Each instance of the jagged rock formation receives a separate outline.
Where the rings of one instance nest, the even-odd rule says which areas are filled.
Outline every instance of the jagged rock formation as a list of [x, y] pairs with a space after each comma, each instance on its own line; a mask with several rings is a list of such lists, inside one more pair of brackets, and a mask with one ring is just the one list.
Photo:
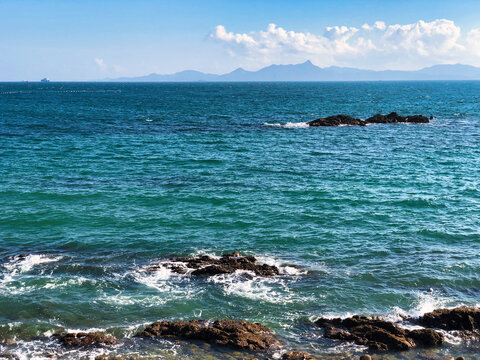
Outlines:
[[265, 264], [258, 264], [257, 259], [253, 256], [244, 256], [238, 252], [224, 254], [220, 259], [205, 255], [193, 257], [179, 257], [173, 258], [171, 262], [152, 265], [146, 268], [147, 271], [156, 271], [167, 266], [172, 272], [179, 273], [186, 273], [190, 268], [195, 270], [190, 274], [193, 276], [212, 276], [222, 274], [228, 274], [233, 273], [238, 270], [252, 271], [258, 276], [267, 277], [279, 275], [279, 270], [276, 266]]
[[200, 320], [193, 320], [189, 321], [159, 321], [152, 324], [135, 336], [146, 338], [161, 337], [174, 338], [186, 340], [202, 340], [212, 344], [246, 350], [257, 351], [265, 350], [278, 343], [273, 334], [268, 328], [260, 324], [236, 320], [218, 320], [213, 322], [209, 322]]
[[74, 347], [89, 346], [112, 345], [117, 344], [117, 339], [113, 336], [98, 332], [92, 332], [88, 333], [82, 332], [74, 333], [56, 334], [52, 336], [56, 338], [66, 347]]
[[316, 321], [317, 325], [325, 328], [324, 336], [327, 338], [353, 342], [359, 345], [363, 345], [367, 346], [372, 350], [406, 350], [418, 346], [423, 346], [427, 347], [440, 345], [444, 343], [444, 335], [437, 331], [430, 329], [409, 330], [401, 328], [391, 322], [378, 319], [373, 319], [361, 316], [352, 316], [354, 317], [343, 319], [338, 318], [332, 319], [321, 318]]

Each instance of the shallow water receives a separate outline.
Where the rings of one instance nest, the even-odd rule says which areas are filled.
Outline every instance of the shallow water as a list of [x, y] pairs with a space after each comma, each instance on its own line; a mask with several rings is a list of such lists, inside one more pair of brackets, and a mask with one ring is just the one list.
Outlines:
[[[57, 331], [102, 328], [121, 338], [121, 346], [63, 354], [64, 358], [77, 358], [110, 351], [133, 353], [152, 358], [193, 358], [241, 356], [225, 350], [163, 340], [151, 343], [130, 338], [137, 330], [158, 319], [235, 318], [259, 322], [270, 327], [288, 348], [299, 348], [327, 357], [356, 356], [364, 350], [324, 339], [311, 321], [322, 315], [377, 314], [399, 320], [401, 315], [418, 315], [442, 306], [480, 305], [480, 147], [480, 82], [376, 83], [129, 84], [74, 83], [24, 84], [0, 84], [0, 342], [15, 338], [18, 344], [0, 345], [0, 352], [12, 351], [26, 358], [41, 358], [45, 353], [61, 351], [55, 342], [41, 338]], [[235, 274], [201, 281], [165, 272], [150, 274], [142, 270], [146, 265], [162, 261], [167, 255], [218, 254], [234, 250], [257, 256], [262, 261], [282, 266], [282, 277], [262, 279]], [[364, 127], [308, 128], [303, 124], [318, 117], [341, 113], [363, 118], [392, 111], [437, 116], [430, 124], [381, 124]], [[377, 358], [443, 358], [446, 354], [478, 356], [479, 346], [450, 339], [448, 346], [435, 350], [381, 355]]]

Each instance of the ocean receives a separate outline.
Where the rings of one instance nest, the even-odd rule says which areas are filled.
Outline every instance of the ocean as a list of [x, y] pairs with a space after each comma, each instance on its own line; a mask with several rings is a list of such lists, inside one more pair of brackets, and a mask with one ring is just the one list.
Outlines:
[[[155, 320], [238, 319], [261, 323], [273, 330], [284, 346], [268, 356], [277, 358], [288, 349], [301, 349], [324, 359], [356, 359], [366, 348], [325, 338], [313, 322], [320, 316], [376, 315], [398, 322], [405, 316], [417, 316], [437, 308], [480, 304], [480, 82], [260, 83], [0, 83], [0, 353], [14, 353], [22, 359], [41, 359], [55, 353], [59, 359], [91, 359], [100, 354], [128, 354], [143, 359], [247, 359], [253, 354], [197, 343], [161, 339], [146, 341], [132, 336]], [[279, 266], [281, 276], [265, 278], [238, 273], [196, 279], [169, 271], [145, 272], [145, 267], [165, 260], [168, 256], [217, 255], [234, 251], [257, 257], [260, 262]], [[317, 118], [341, 113], [361, 118], [392, 112], [436, 116], [429, 124], [378, 124], [360, 127], [309, 128], [306, 123]], [[441, 359], [452, 354], [480, 360], [480, 345], [447, 334], [447, 343], [439, 348], [375, 354], [375, 359]], [[50, 335], [59, 332], [95, 329], [113, 334], [120, 340], [118, 345], [97, 348], [65, 349]]]

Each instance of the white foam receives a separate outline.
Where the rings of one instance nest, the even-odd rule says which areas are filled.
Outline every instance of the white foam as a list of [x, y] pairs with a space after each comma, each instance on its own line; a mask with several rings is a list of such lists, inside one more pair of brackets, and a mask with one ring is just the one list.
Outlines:
[[281, 275], [291, 276], [295, 276], [304, 275], [308, 272], [306, 269], [302, 268], [298, 265], [299, 266], [293, 266], [297, 264], [285, 265], [283, 261], [277, 258], [272, 257], [267, 255], [255, 255], [256, 259], [257, 259], [257, 263], [270, 265], [275, 266], [279, 269]]
[[23, 282], [20, 281], [22, 277], [28, 277], [32, 275], [27, 274], [34, 268], [47, 263], [56, 262], [62, 259], [62, 256], [58, 256], [38, 254], [31, 254], [24, 256], [14, 256], [6, 263], [2, 265], [3, 269], [0, 274], [3, 275], [0, 279], [0, 292], [4, 293], [6, 292], [10, 294], [24, 294], [38, 289], [34, 286], [25, 286]]
[[296, 298], [289, 288], [287, 284], [292, 282], [292, 279], [288, 282], [284, 279], [279, 277], [272, 277], [266, 278], [256, 276], [254, 272], [238, 270], [231, 274], [223, 274], [210, 277], [208, 281], [222, 286], [224, 293], [228, 296], [234, 295], [254, 300], [259, 300], [272, 303], [288, 303], [305, 301], [305, 298]]
[[288, 122], [284, 124], [278, 123], [264, 123], [263, 126], [277, 127], [286, 128], [305, 128], [309, 127], [309, 124], [306, 122], [300, 122], [296, 123], [292, 122]]
[[31, 270], [36, 266], [46, 263], [55, 262], [60, 260], [64, 257], [60, 256], [56, 256], [40, 254], [30, 254], [25, 256], [15, 256], [7, 263], [3, 265], [4, 268], [12, 273], [23, 273], [27, 272]]

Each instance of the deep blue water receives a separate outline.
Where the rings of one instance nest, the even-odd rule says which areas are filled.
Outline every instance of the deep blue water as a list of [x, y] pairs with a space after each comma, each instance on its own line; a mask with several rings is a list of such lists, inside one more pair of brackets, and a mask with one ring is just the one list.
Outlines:
[[[33, 338], [58, 331], [99, 328], [119, 336], [121, 345], [112, 349], [83, 350], [59, 356], [78, 358], [109, 351], [172, 358], [203, 358], [207, 352], [219, 358], [240, 356], [223, 350], [185, 345], [163, 340], [148, 345], [131, 338], [135, 331], [156, 320], [236, 318], [260, 322], [272, 328], [287, 348], [303, 349], [322, 356], [357, 356], [363, 350], [326, 340], [311, 322], [320, 315], [375, 314], [398, 320], [400, 315], [417, 315], [438, 307], [480, 304], [480, 82], [375, 82], [367, 83], [275, 83], [115, 84], [98, 83], [0, 84], [0, 351], [14, 352], [26, 359], [62, 352], [54, 341]], [[201, 281], [164, 272], [149, 275], [141, 269], [170, 255], [219, 254], [235, 249], [281, 267], [283, 276], [271, 279], [247, 278], [237, 274]], [[303, 123], [321, 116], [343, 113], [362, 118], [390, 112], [436, 116], [430, 124], [381, 124], [364, 127], [308, 128]], [[412, 352], [398, 356], [434, 359], [461, 352], [475, 358], [479, 346], [450, 340], [446, 347], [425, 353]], [[11, 258], [19, 254], [31, 254], [25, 258]], [[15, 338], [16, 344], [1, 344]]]

